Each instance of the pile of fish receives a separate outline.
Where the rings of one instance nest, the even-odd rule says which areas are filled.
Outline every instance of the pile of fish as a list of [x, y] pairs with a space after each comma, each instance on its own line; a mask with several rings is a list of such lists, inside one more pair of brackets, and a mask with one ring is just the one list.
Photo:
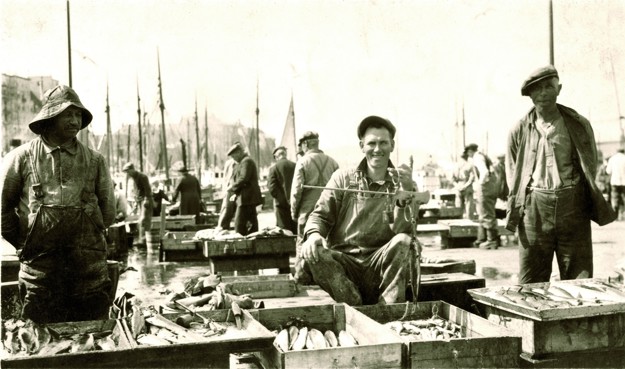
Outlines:
[[314, 328], [310, 328], [306, 326], [299, 328], [292, 324], [290, 327], [280, 330], [274, 341], [283, 352], [307, 349], [318, 349], [340, 347], [350, 347], [357, 346], [358, 342], [350, 333], [345, 330], [339, 331], [338, 338], [333, 331], [327, 329], [324, 333]]
[[3, 347], [3, 357], [22, 356], [48, 356], [66, 353], [84, 352], [91, 351], [112, 351], [118, 348], [120, 337], [123, 333], [118, 329], [101, 332], [97, 332], [74, 334], [60, 334], [48, 326], [37, 324], [29, 320], [25, 321], [21, 320], [9, 319], [3, 323], [3, 335], [2, 339]]
[[569, 283], [563, 282], [549, 283], [545, 284], [541, 287], [532, 285], [524, 285], [508, 287], [495, 291], [489, 291], [487, 295], [504, 301], [513, 303], [530, 309], [539, 310], [585, 305], [600, 305], [605, 303], [616, 302], [625, 303], [625, 291], [618, 285], [597, 280], [592, 280], [579, 283]]
[[403, 321], [392, 321], [384, 324], [384, 326], [396, 332], [402, 336], [409, 336], [410, 339], [418, 341], [433, 340], [447, 340], [453, 338], [463, 338], [462, 328], [461, 326], [438, 316], [434, 316], [428, 319], [423, 319]]
[[200, 322], [195, 321], [195, 316], [187, 315], [180, 316], [175, 323], [170, 320], [155, 312], [146, 311], [142, 314], [136, 313], [131, 316], [129, 324], [126, 320], [120, 320], [131, 341], [133, 340], [140, 345], [155, 346], [175, 344], [204, 342], [209, 337], [221, 335], [226, 332], [226, 327], [210, 319], [199, 317], [204, 320]]

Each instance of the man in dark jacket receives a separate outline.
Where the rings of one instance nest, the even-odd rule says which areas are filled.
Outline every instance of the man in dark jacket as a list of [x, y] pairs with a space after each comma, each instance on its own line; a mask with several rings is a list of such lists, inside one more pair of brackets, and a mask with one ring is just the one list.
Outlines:
[[285, 146], [281, 146], [272, 151], [276, 162], [269, 170], [268, 181], [268, 187], [274, 202], [274, 210], [276, 217], [277, 226], [282, 228], [287, 229], [296, 234], [297, 230], [297, 226], [291, 217], [289, 200], [290, 200], [291, 187], [295, 168], [295, 163], [287, 159], [287, 152]]
[[175, 202], [180, 194], [180, 200], [179, 215], [199, 215], [201, 208], [201, 189], [199, 181], [196, 177], [190, 174], [185, 165], [178, 170], [183, 176], [177, 186], [173, 198], [173, 202]]
[[545, 282], [550, 280], [554, 253], [557, 258], [561, 279], [591, 278], [593, 274], [591, 220], [600, 225], [608, 224], [616, 218], [616, 214], [607, 203], [595, 183], [597, 152], [593, 130], [588, 120], [572, 109], [555, 103], [562, 87], [557, 70], [550, 65], [533, 72], [524, 82], [521, 89], [522, 96], [530, 96], [534, 106], [510, 131], [506, 156], [506, 177], [510, 191], [508, 199], [507, 229], [514, 231], [518, 229], [520, 261], [519, 283]]
[[232, 192], [231, 202], [236, 199], [237, 208], [235, 215], [235, 231], [242, 235], [246, 235], [250, 233], [258, 231], [258, 221], [257, 217], [256, 206], [262, 204], [262, 196], [260, 190], [258, 179], [258, 172], [256, 164], [245, 151], [240, 143], [235, 143], [229, 150], [227, 154], [237, 162], [234, 178], [234, 183], [228, 188], [228, 192]]
[[38, 137], [12, 151], [3, 159], [1, 212], [2, 236], [16, 248], [20, 261], [19, 286], [22, 303], [22, 318], [39, 323], [105, 319], [108, 315], [108, 309], [114, 296], [110, 296], [111, 281], [108, 274], [105, 229], [113, 223], [116, 213], [112, 180], [104, 157], [76, 139], [78, 132], [89, 125], [93, 116], [82, 104], [73, 88], [60, 85], [46, 92], [42, 109], [28, 126]]

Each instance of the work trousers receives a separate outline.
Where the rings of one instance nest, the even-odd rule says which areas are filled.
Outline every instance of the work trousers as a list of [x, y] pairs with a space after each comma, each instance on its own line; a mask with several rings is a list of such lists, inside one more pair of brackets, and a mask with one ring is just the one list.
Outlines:
[[257, 232], [259, 228], [257, 216], [256, 205], [238, 205], [235, 213], [234, 228], [236, 232], [244, 236], [254, 232]]
[[291, 231], [294, 235], [297, 234], [297, 225], [295, 221], [291, 217], [290, 208], [288, 205], [284, 207], [280, 206], [274, 201], [274, 210], [276, 218], [276, 225], [281, 228], [286, 229]]
[[336, 302], [344, 302], [350, 305], [372, 304], [379, 303], [385, 304], [405, 302], [407, 272], [409, 268], [409, 254], [411, 238], [406, 234], [397, 234], [389, 242], [370, 254], [357, 254], [353, 255], [324, 248], [320, 250], [320, 260], [314, 264], [303, 261], [304, 268], [310, 270], [314, 281], [332, 297]]
[[494, 174], [490, 174], [482, 183], [480, 183], [475, 194], [476, 196], [476, 202], [478, 217], [478, 221], [481, 227], [488, 229], [497, 229], [497, 223], [495, 207], [497, 197], [497, 181]]
[[585, 192], [584, 185], [580, 183], [573, 187], [557, 190], [528, 189], [523, 217], [518, 227], [520, 272], [519, 273], [519, 284], [529, 283], [546, 282], [550, 280], [554, 252], [558, 264], [561, 280], [585, 278], [593, 278], [593, 261], [591, 228], [590, 223], [589, 199]]
[[235, 214], [237, 206], [235, 201], [230, 201], [230, 197], [232, 194], [228, 192], [222, 201], [218, 223], [219, 227], [223, 229], [227, 230], [231, 229], [231, 222]]
[[463, 209], [463, 219], [469, 219], [474, 220], [475, 217], [474, 214], [476, 210], [474, 197], [474, 193], [472, 189], [471, 190], [467, 190], [461, 191], [457, 191], [455, 199], [455, 206]]

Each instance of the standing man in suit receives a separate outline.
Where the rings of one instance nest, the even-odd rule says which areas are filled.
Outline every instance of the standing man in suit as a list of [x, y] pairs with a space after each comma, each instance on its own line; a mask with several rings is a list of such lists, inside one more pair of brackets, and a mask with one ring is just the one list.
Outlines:
[[289, 204], [292, 182], [295, 169], [295, 163], [287, 159], [287, 150], [283, 145], [274, 149], [273, 153], [276, 163], [270, 168], [268, 178], [268, 186], [270, 193], [274, 200], [274, 210], [276, 217], [276, 223], [278, 227], [289, 230], [295, 235], [297, 231], [297, 226], [291, 217], [290, 210], [290, 202]]
[[242, 147], [240, 143], [236, 142], [229, 150], [227, 154], [238, 163], [236, 167], [233, 184], [228, 188], [228, 192], [234, 194], [230, 197], [230, 201], [236, 201], [235, 223], [234, 227], [236, 232], [244, 236], [259, 230], [257, 217], [256, 206], [262, 203], [262, 198], [258, 178], [258, 172], [256, 164]]

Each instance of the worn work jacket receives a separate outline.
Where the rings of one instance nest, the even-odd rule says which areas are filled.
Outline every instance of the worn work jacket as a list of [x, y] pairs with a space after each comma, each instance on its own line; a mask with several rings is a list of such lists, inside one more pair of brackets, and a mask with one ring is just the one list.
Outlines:
[[331, 176], [339, 167], [337, 162], [331, 157], [325, 154], [321, 150], [316, 149], [307, 151], [303, 157], [297, 161], [295, 168], [291, 191], [290, 205], [291, 207], [291, 215], [294, 220], [297, 220], [300, 214], [308, 214], [313, 210], [322, 190], [318, 189], [303, 188], [302, 185], [325, 186]]
[[234, 182], [233, 180], [232, 190], [236, 195], [236, 201], [238, 206], [256, 206], [262, 203], [262, 196], [259, 185], [259, 180], [257, 167], [255, 162], [246, 154], [238, 164], [235, 169]]
[[[416, 219], [418, 212], [418, 205], [414, 202], [403, 207], [397, 206], [392, 198], [385, 195], [367, 194], [325, 189], [322, 193], [314, 210], [310, 215], [304, 232], [306, 236], [317, 231], [322, 237], [327, 238], [327, 244], [330, 249], [347, 252], [357, 248], [365, 254], [374, 251], [387, 243], [398, 233], [412, 234], [410, 215]], [[396, 186], [388, 172], [383, 185], [373, 184], [366, 174], [366, 159], [363, 160], [356, 169], [337, 170], [328, 181], [327, 187], [348, 189], [371, 190], [385, 192], [395, 192]], [[383, 214], [387, 211], [393, 211], [394, 221], [392, 225]], [[389, 167], [393, 168], [393, 164], [389, 161]]]
[[[53, 147], [46, 145], [40, 136], [10, 152], [4, 159], [1, 183], [2, 189], [1, 215], [2, 219], [2, 236], [19, 250], [23, 247], [28, 232], [35, 222], [38, 210], [43, 204], [48, 205], [71, 206], [81, 207], [97, 227], [103, 231], [114, 222], [116, 212], [115, 199], [111, 178], [102, 155], [84, 145], [76, 139], [70, 144], [63, 147]], [[36, 167], [40, 183], [38, 187], [34, 181], [36, 177], [30, 169]], [[36, 197], [38, 191], [46, 195], [40, 198]], [[93, 173], [93, 179], [87, 179], [89, 173]]]
[[[506, 156], [506, 179], [510, 190], [507, 209], [506, 228], [511, 231], [515, 231], [523, 214], [527, 191], [537, 159], [536, 155], [540, 134], [537, 130], [535, 123], [537, 115], [534, 107], [510, 131], [508, 139], [508, 150]], [[599, 225], [608, 224], [616, 219], [616, 214], [605, 200], [595, 182], [595, 177], [597, 170], [597, 154], [594, 133], [589, 121], [574, 110], [559, 104], [557, 105], [574, 147], [574, 164], [582, 174], [589, 202], [590, 218]]]

